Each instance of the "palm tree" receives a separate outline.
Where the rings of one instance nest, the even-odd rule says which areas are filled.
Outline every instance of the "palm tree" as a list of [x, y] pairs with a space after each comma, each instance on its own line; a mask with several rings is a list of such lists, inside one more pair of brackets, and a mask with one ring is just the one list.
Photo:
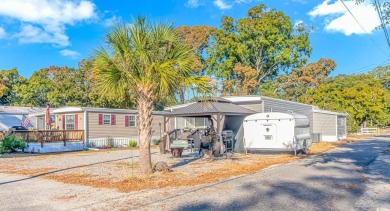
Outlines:
[[207, 86], [209, 82], [208, 78], [197, 76], [192, 76], [192, 71], [190, 68], [190, 57], [192, 49], [190, 49], [180, 42], [178, 37], [173, 31], [172, 23], [164, 23], [148, 24], [145, 18], [139, 17], [130, 24], [117, 24], [106, 36], [106, 42], [107, 48], [101, 47], [94, 51], [95, 57], [94, 62], [95, 70], [98, 76], [98, 82], [101, 88], [102, 92], [120, 93], [127, 92], [136, 97], [138, 113], [138, 129], [140, 144], [140, 155], [139, 164], [141, 172], [146, 173], [152, 173], [150, 150], [150, 144], [152, 132], [152, 114], [154, 102], [158, 102], [170, 95], [174, 93], [178, 82], [188, 84], [193, 84], [198, 87], [204, 92], [208, 91]]

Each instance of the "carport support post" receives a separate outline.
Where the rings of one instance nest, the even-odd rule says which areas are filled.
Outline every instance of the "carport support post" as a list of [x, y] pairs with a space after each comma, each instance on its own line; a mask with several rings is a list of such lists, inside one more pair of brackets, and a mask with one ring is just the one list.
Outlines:
[[166, 154], [166, 148], [167, 134], [169, 133], [168, 129], [168, 125], [166, 125], [170, 123], [170, 117], [166, 118], [168, 117], [164, 116], [164, 120], [162, 121], [164, 121], [163, 130], [164, 132], [162, 138], [159, 140], [163, 142], [161, 143], [159, 143], [160, 153], [162, 154]]
[[217, 123], [216, 134], [218, 134], [220, 130], [220, 125], [221, 127], [220, 122], [220, 115], [218, 112], [217, 117]]

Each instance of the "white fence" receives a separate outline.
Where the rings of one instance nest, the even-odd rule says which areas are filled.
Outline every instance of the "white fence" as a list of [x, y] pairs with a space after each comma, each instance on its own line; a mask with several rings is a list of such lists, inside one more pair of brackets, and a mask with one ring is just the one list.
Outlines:
[[361, 134], [364, 135], [378, 135], [379, 133], [379, 129], [377, 128], [361, 128]]
[[[136, 141], [138, 147], [139, 143], [138, 137], [107, 137], [105, 138], [101, 138], [89, 139], [87, 142], [87, 147], [95, 148], [106, 147], [120, 148], [121, 147], [128, 147], [130, 141]], [[155, 139], [159, 139], [159, 137], [152, 137], [152, 141]]]

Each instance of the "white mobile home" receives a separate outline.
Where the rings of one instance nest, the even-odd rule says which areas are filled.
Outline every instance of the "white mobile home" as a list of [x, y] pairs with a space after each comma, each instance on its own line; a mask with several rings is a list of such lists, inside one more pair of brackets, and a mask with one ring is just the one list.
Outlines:
[[278, 150], [295, 151], [301, 150], [304, 154], [311, 145], [310, 122], [306, 116], [298, 114], [291, 114], [275, 112], [268, 112], [266, 113], [259, 113], [248, 116], [244, 119], [243, 126], [244, 133], [243, 140], [245, 150], [257, 149], [266, 150]]
[[[12, 126], [20, 126], [22, 122], [23, 118], [23, 116], [27, 117], [29, 114], [37, 112], [44, 112], [46, 108], [34, 107], [29, 107], [9, 106], [0, 106], [0, 131], [5, 131], [9, 130]], [[29, 117], [30, 122], [27, 124], [27, 128], [32, 128], [36, 126], [35, 124], [36, 120], [35, 117]]]
[[[60, 108], [52, 108], [51, 114], [52, 118], [52, 128], [55, 128], [59, 130], [84, 130], [86, 144], [89, 146], [91, 142], [95, 146], [99, 146], [106, 145], [108, 139], [113, 139], [115, 147], [123, 146], [129, 142], [129, 140], [138, 140], [138, 133], [137, 110], [127, 109], [94, 108], [89, 107], [64, 107]], [[154, 139], [159, 139], [163, 132], [163, 112], [157, 111], [153, 112], [152, 135]], [[44, 127], [44, 113], [36, 113], [29, 116], [35, 116], [37, 120], [36, 124], [38, 130], [43, 129]]]

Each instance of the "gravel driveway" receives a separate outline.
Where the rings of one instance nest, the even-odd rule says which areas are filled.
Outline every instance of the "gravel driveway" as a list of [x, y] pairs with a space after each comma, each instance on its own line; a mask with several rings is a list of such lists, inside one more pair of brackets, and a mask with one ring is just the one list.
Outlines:
[[3, 210], [88, 210], [100, 209], [117, 210], [123, 209], [152, 210], [307, 210], [377, 210], [377, 208], [390, 208], [390, 190], [389, 183], [390, 173], [389, 169], [390, 161], [390, 155], [384, 151], [390, 144], [390, 139], [386, 137], [379, 137], [373, 140], [352, 143], [317, 156], [310, 157], [286, 164], [271, 167], [250, 175], [235, 177], [215, 183], [181, 188], [168, 188], [122, 193], [109, 189], [92, 188], [85, 186], [64, 184], [39, 178], [33, 178], [0, 173], [0, 204]]

